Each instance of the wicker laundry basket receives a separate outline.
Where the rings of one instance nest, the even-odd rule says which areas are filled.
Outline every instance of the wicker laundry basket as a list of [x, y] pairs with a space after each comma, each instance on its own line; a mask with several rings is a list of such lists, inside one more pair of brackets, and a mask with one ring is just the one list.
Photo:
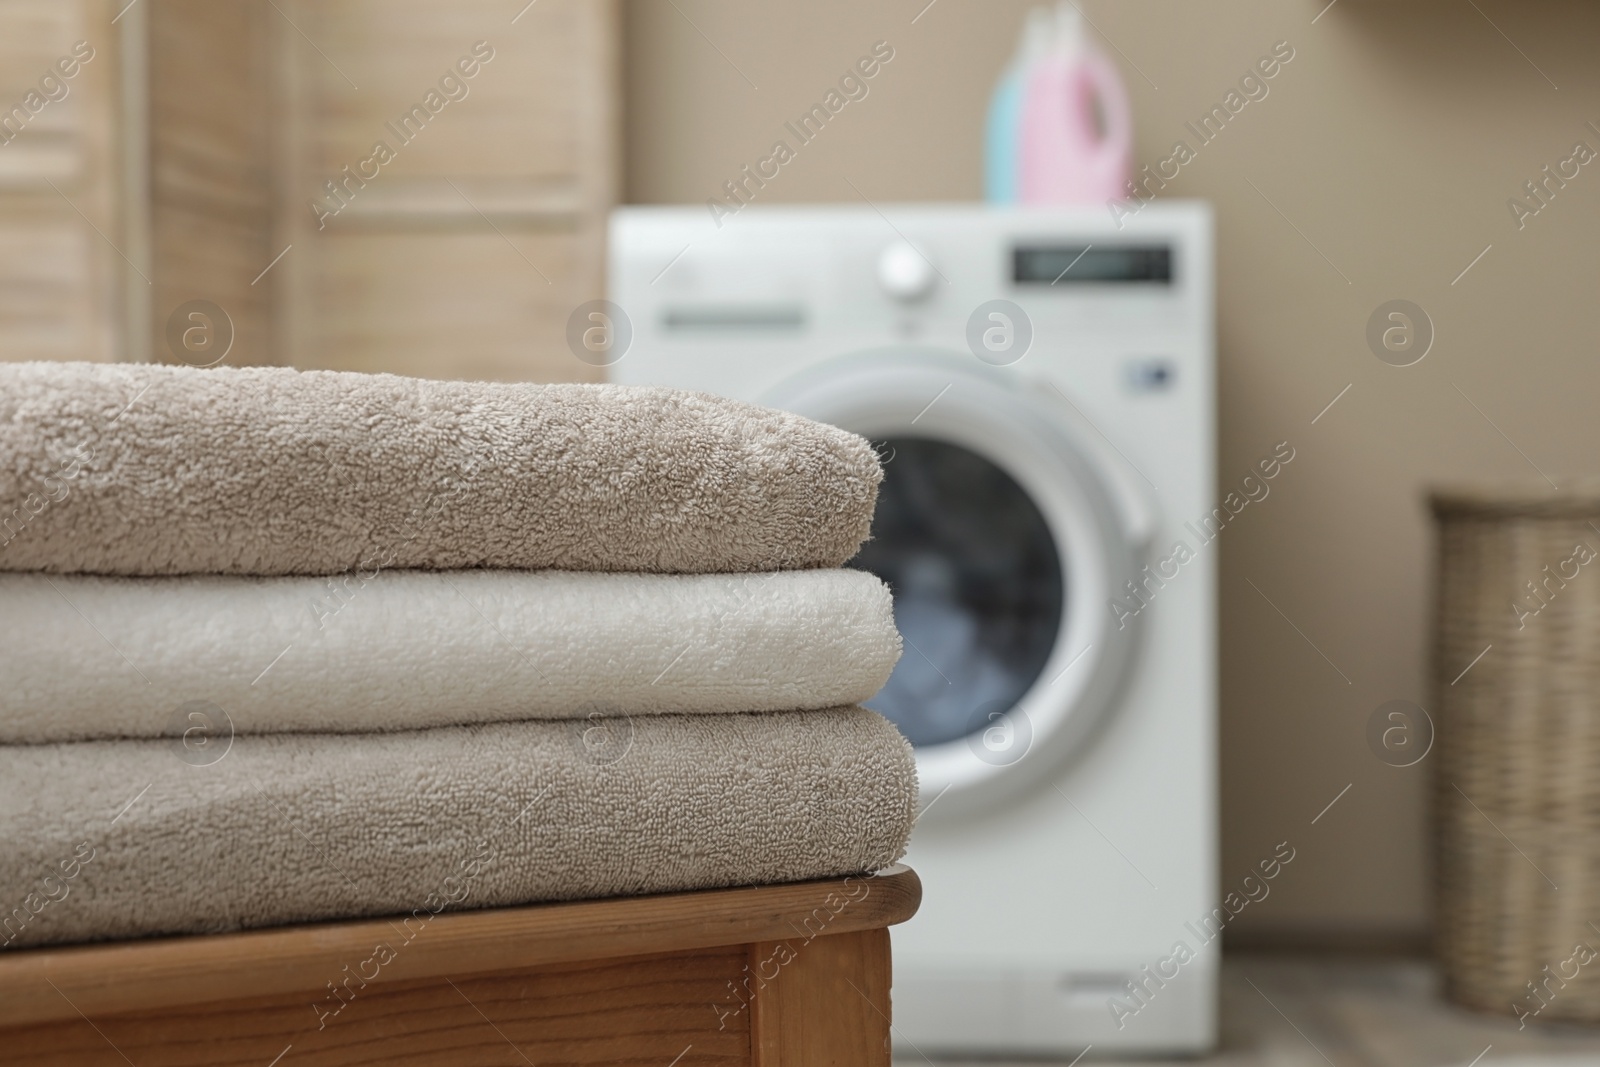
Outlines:
[[1600, 1022], [1600, 486], [1577, 491], [1438, 490], [1430, 499], [1438, 526], [1438, 570], [1433, 674], [1436, 727], [1437, 946], [1446, 995], [1467, 1006], [1526, 1019]]

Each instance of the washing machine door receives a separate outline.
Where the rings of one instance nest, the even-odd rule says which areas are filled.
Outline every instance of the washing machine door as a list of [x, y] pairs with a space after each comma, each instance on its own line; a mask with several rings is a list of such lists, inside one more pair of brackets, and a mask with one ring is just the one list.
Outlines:
[[870, 540], [850, 565], [874, 572], [890, 586], [905, 650], [888, 684], [867, 704], [893, 720], [916, 749], [925, 812], [936, 802], [946, 815], [1040, 783], [1091, 742], [1093, 729], [1113, 705], [1134, 652], [1137, 623], [1120, 628], [1108, 602], [1132, 579], [1155, 519], [1150, 501], [1128, 477], [1126, 465], [1058, 390], [1033, 387], [1012, 373], [974, 366], [971, 357], [926, 350], [891, 350], [852, 355], [814, 368], [765, 396], [767, 403], [862, 434], [876, 443], [886, 470]]

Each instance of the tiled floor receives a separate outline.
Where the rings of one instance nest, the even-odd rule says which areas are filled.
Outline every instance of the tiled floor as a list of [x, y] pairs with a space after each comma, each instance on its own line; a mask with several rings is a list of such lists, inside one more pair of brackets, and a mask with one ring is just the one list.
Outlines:
[[[1245, 1067], [1465, 1067], [1479, 1057], [1476, 1067], [1600, 1067], [1600, 1028], [1532, 1024], [1519, 1033], [1516, 1020], [1481, 1016], [1447, 1004], [1438, 998], [1433, 972], [1425, 962], [1365, 959], [1320, 959], [1265, 955], [1228, 957], [1224, 962], [1221, 995], [1222, 1045], [1212, 1057], [1159, 1063]], [[896, 1067], [927, 1067], [920, 1057], [896, 1056]], [[1097, 1059], [1092, 1049], [1083, 1064]]]

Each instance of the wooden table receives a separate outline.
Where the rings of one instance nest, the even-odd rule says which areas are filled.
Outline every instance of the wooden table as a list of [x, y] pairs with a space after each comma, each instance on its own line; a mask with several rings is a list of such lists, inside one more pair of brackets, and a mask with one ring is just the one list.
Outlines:
[[921, 899], [916, 873], [898, 865], [877, 874], [827, 881], [441, 914], [413, 932], [397, 918], [307, 925], [239, 933], [0, 952], [0, 1063], [22, 1065], [324, 1067], [355, 1065], [639, 1064], [643, 1067], [691, 1067], [706, 1064], [806, 1067], [889, 1064], [890, 926], [913, 915]]

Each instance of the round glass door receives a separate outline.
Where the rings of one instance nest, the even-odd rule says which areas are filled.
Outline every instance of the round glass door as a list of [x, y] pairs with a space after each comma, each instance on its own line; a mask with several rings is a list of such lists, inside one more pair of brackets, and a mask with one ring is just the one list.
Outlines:
[[843, 356], [787, 380], [764, 397], [772, 405], [857, 432], [878, 444], [884, 470], [870, 539], [849, 565], [876, 574], [889, 585], [904, 649], [889, 682], [866, 705], [891, 719], [916, 749], [920, 786], [929, 797], [954, 791], [938, 817], [1029, 789], [1083, 748], [1092, 728], [1114, 704], [1137, 630], [1117, 633], [1105, 605], [1134, 573], [1136, 514], [1115, 501], [1093, 435], [1068, 405], [1057, 405], [1017, 378], [937, 350], [891, 349]]
[[956, 741], [991, 727], [994, 713], [1009, 712], [1033, 686], [1056, 648], [1067, 596], [1061, 559], [1043, 513], [1021, 485], [999, 465], [966, 447], [943, 439], [891, 436], [875, 442], [886, 463], [870, 540], [849, 565], [878, 575], [893, 591], [895, 621], [906, 646], [888, 684], [866, 705], [891, 719], [912, 744], [921, 748]]

